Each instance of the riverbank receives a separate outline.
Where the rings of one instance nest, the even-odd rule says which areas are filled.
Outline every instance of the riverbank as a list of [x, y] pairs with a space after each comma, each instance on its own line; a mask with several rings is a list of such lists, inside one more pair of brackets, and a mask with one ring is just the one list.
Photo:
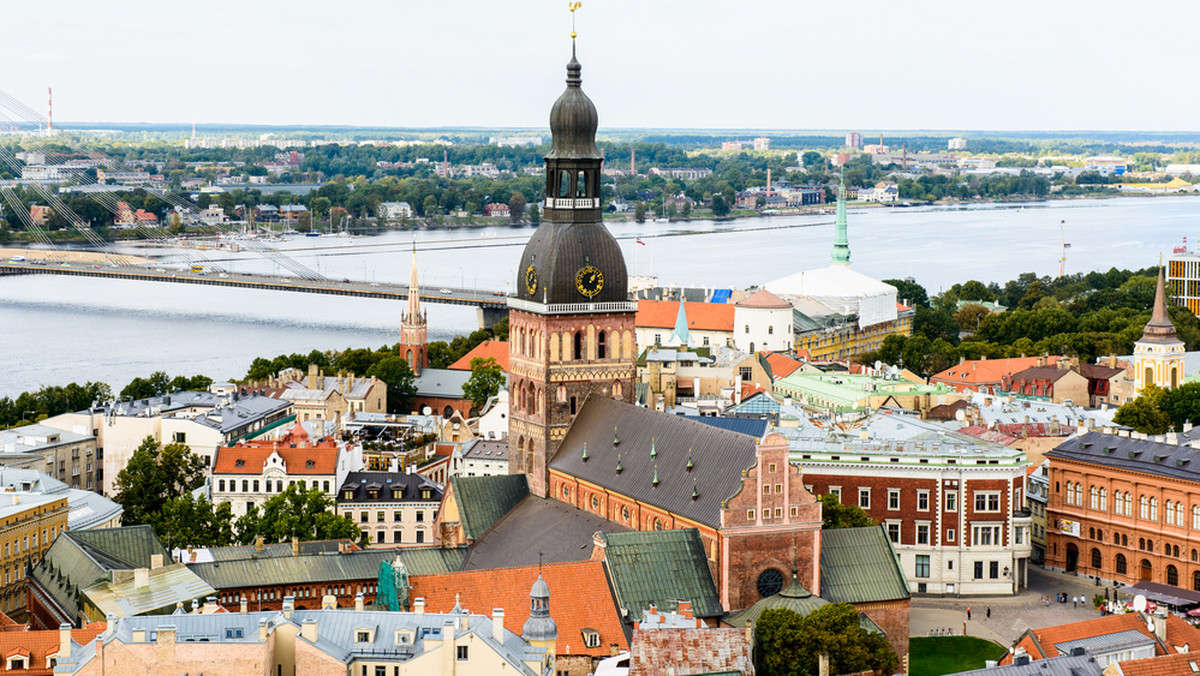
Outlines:
[[[59, 264], [64, 262], [86, 264], [108, 264], [112, 255], [98, 252], [70, 249], [59, 249], [55, 250], [11, 247], [0, 247], [0, 258], [10, 260], [14, 257], [23, 257], [28, 261], [44, 261], [50, 264]], [[133, 263], [139, 265], [151, 264], [151, 259], [143, 257], [122, 254], [120, 257], [125, 264]]]

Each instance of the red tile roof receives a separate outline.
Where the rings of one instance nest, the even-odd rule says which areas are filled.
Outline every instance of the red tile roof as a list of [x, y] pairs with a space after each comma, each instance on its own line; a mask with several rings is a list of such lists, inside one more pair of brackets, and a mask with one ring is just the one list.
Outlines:
[[223, 447], [217, 449], [213, 470], [213, 474], [262, 474], [266, 461], [273, 452], [277, 452], [286, 465], [287, 473], [291, 475], [331, 475], [336, 473], [338, 449], [330, 442], [325, 442], [329, 444], [312, 447], [293, 447], [271, 444]]
[[1192, 665], [1200, 663], [1200, 656], [1195, 651], [1186, 653], [1166, 655], [1156, 657], [1125, 661], [1119, 662], [1120, 675], [1125, 676], [1195, 676], [1196, 672]]
[[[1015, 358], [970, 360], [951, 367], [930, 377], [930, 383], [961, 384], [971, 386], [985, 384], [1000, 383], [1003, 377], [1035, 366], [1042, 357], [1019, 357]], [[1047, 366], [1057, 363], [1059, 357], [1051, 356], [1046, 359]]]
[[[1024, 648], [1034, 660], [1061, 655], [1054, 645], [1061, 643], [1133, 630], [1153, 638], [1153, 634], [1147, 629], [1146, 622], [1137, 612], [1118, 615], [1112, 615], [1079, 622], [1029, 630], [1018, 640], [1016, 647]], [[1166, 648], [1171, 652], [1175, 652], [1175, 648], [1185, 646], [1200, 646], [1200, 631], [1175, 615], [1168, 615], [1166, 622]], [[1160, 643], [1156, 647], [1156, 655], [1169, 654]], [[1011, 664], [1012, 652], [1001, 659], [1001, 664]]]
[[[976, 425], [971, 425], [959, 429], [957, 432], [1002, 445], [1010, 446], [1020, 439], [997, 430], [993, 430], [987, 427]], [[1037, 468], [1031, 465], [1030, 470]]]
[[[29, 669], [9, 671], [5, 673], [28, 675], [50, 675], [54, 670], [46, 667], [48, 657], [55, 655], [59, 652], [60, 644], [59, 630], [28, 630], [28, 625], [16, 625], [26, 631], [7, 630], [0, 633], [0, 655], [9, 656], [20, 654], [28, 657]], [[102, 622], [90, 624], [81, 629], [71, 629], [71, 635], [75, 642], [81, 645], [87, 645], [106, 629], [106, 624]]]
[[467, 371], [471, 370], [471, 360], [475, 358], [493, 358], [504, 372], [508, 372], [509, 343], [505, 341], [485, 340], [474, 348], [461, 358], [448, 367], [452, 370], [462, 370]]
[[736, 303], [737, 307], [756, 309], [791, 309], [791, 304], [765, 289], [766, 288], [762, 288], [746, 298]]
[[[542, 565], [541, 573], [550, 590], [550, 614], [558, 628], [557, 653], [561, 655], [583, 655], [608, 657], [611, 643], [624, 650], [629, 648], [601, 561], [577, 562]], [[505, 627], [519, 635], [530, 614], [529, 592], [539, 574], [537, 566], [477, 570], [411, 577], [410, 599], [425, 598], [427, 612], [444, 614], [457, 604], [473, 613], [490, 615], [494, 607], [505, 611]], [[582, 632], [586, 627], [600, 633], [600, 647], [585, 648]]]
[[[684, 306], [690, 330], [733, 332], [734, 306], [730, 304], [715, 303], [685, 302]], [[679, 301], [672, 301], [637, 300], [638, 308], [634, 324], [640, 328], [653, 328], [674, 329], [678, 314]]]
[[766, 355], [766, 359], [771, 368], [773, 379], [778, 380], [788, 376], [803, 366], [803, 363], [784, 354], [778, 353], [771, 353]]

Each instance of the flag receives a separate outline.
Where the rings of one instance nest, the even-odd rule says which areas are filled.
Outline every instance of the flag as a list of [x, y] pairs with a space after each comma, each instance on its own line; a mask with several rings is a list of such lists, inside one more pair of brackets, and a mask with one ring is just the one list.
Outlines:
[[639, 238], [641, 237], [637, 237], [635, 240], [636, 243], [640, 245], [645, 245], [646, 243]]

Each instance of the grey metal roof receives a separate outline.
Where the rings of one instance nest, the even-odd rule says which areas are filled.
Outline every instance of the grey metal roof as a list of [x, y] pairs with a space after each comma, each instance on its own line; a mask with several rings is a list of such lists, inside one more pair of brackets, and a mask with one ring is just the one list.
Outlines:
[[[257, 558], [268, 558], [286, 556], [293, 556], [292, 543], [276, 543], [274, 544], [264, 544], [263, 551], [259, 552], [255, 545], [248, 545], [215, 547], [199, 550], [207, 554], [206, 560], [221, 561], [230, 561]], [[335, 553], [339, 551], [339, 545], [349, 540], [321, 540], [301, 542], [297, 544], [302, 555], [312, 555], [324, 553]]]
[[523, 499], [529, 494], [527, 480], [524, 474], [472, 477], [453, 476], [450, 480], [450, 489], [456, 502], [465, 536], [469, 540], [475, 540], [483, 536], [493, 525], [507, 514]]
[[910, 594], [905, 578], [897, 562], [895, 553], [881, 525], [855, 528], [829, 529], [821, 531], [820, 596], [832, 602], [861, 603], [910, 598]]
[[1158, 476], [1189, 481], [1200, 481], [1200, 457], [1194, 448], [1157, 442], [1149, 439], [1135, 439], [1094, 432], [1089, 432], [1081, 436], [1069, 438], [1044, 455], [1050, 458], [1060, 458]]
[[95, 492], [78, 489], [67, 489], [69, 510], [68, 519], [68, 529], [72, 531], [86, 530], [101, 524], [107, 523], [123, 513], [123, 507], [111, 500]]
[[528, 496], [509, 512], [471, 546], [461, 569], [466, 570], [532, 565], [539, 563], [582, 561], [590, 558], [593, 546], [593, 535], [597, 532], [626, 532], [628, 528], [559, 501]]
[[764, 419], [704, 416], [694, 415], [682, 416], [689, 420], [750, 436], [759, 439], [766, 433], [768, 426], [768, 421]]
[[[757, 438], [601, 397], [589, 397], [583, 406], [550, 464], [550, 468], [715, 528], [719, 528], [721, 503], [741, 489], [741, 471], [755, 464]], [[582, 457], [585, 444], [589, 453], [586, 462]], [[693, 487], [700, 496], [692, 499]], [[689, 454], [693, 468], [688, 470]], [[619, 454], [621, 471], [617, 472]]]
[[0, 451], [7, 453], [14, 453], [31, 452], [63, 445], [72, 444], [93, 439], [90, 435], [77, 434], [73, 432], [60, 430], [40, 424], [34, 424], [0, 431]]
[[1063, 656], [1031, 661], [1026, 664], [1019, 665], [1011, 664], [959, 672], [949, 676], [1102, 676], [1103, 669], [1092, 656], [1085, 654], [1078, 656]]
[[337, 553], [203, 562], [190, 565], [190, 569], [217, 590], [246, 588], [257, 585], [278, 585], [373, 580], [377, 579], [380, 563], [401, 556], [412, 575], [450, 572], [459, 568], [465, 554], [459, 549], [421, 548], [375, 549], [341, 554]]
[[507, 461], [508, 444], [506, 440], [502, 439], [498, 440], [478, 439], [465, 448], [462, 455], [464, 459], [497, 460], [502, 460]]
[[29, 576], [71, 618], [77, 618], [79, 595], [82, 590], [107, 577], [110, 571], [150, 567], [152, 554], [162, 554], [165, 561], [170, 561], [170, 554], [162, 545], [149, 525], [141, 525], [107, 529], [97, 529], [64, 533], [57, 538]]
[[1070, 654], [1074, 648], [1080, 647], [1094, 654], [1157, 644], [1156, 640], [1136, 630], [1124, 631], [1072, 640], [1054, 644], [1060, 654]]
[[111, 613], [119, 617], [144, 614], [173, 609], [178, 602], [207, 597], [215, 593], [214, 589], [182, 564], [173, 564], [149, 570], [149, 585], [138, 588], [131, 572], [113, 572], [113, 581], [105, 581], [85, 589], [83, 593], [102, 615]]
[[[421, 474], [401, 472], [364, 472], [349, 472], [337, 491], [337, 503], [364, 503], [368, 502], [391, 503], [399, 501], [432, 501], [441, 502], [443, 491], [441, 487]], [[421, 498], [421, 489], [430, 490], [430, 497]], [[393, 493], [398, 487], [401, 491], [398, 497], [393, 497]], [[352, 491], [352, 497], [345, 498], [346, 491]], [[373, 490], [376, 497], [370, 497]]]
[[[422, 369], [421, 374], [415, 378], [415, 385], [417, 392], [417, 396], [450, 398], [463, 398], [463, 386], [470, 378], [473, 372], [467, 371], [444, 369]], [[507, 374], [505, 374], [505, 383], [507, 383]]]

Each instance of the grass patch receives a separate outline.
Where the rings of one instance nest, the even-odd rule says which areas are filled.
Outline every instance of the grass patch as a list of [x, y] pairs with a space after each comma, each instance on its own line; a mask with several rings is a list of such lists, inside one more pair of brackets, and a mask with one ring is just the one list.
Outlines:
[[999, 660], [1006, 654], [1007, 649], [988, 640], [967, 636], [945, 636], [941, 637], [920, 637], [910, 638], [910, 676], [940, 676], [973, 669], [981, 669], [985, 667], [985, 661], [990, 659]]

